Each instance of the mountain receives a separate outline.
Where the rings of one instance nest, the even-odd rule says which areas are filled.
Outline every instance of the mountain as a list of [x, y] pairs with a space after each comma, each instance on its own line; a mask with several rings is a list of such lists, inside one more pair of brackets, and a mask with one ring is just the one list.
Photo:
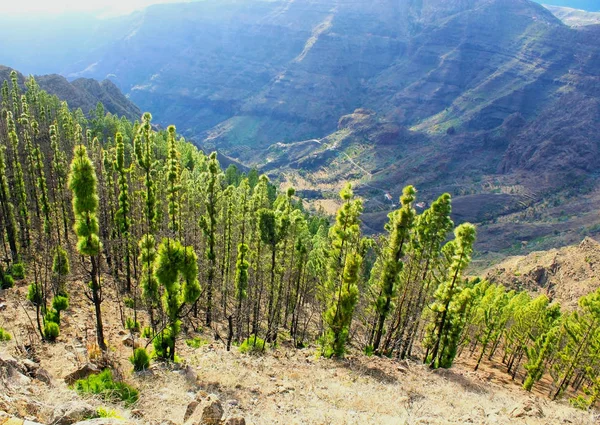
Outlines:
[[576, 9], [588, 11], [593, 12], [600, 11], [600, 4], [595, 0], [533, 0], [544, 5], [557, 6]]
[[545, 7], [549, 10], [564, 23], [570, 26], [578, 26], [595, 25], [600, 24], [600, 12], [590, 12], [578, 9], [557, 6], [545, 5]]
[[525, 289], [534, 293], [545, 293], [559, 302], [563, 306], [569, 309], [576, 308], [579, 297], [597, 290], [600, 286], [597, 279], [598, 269], [600, 265], [600, 243], [590, 238], [585, 238], [580, 244], [547, 251], [537, 251], [525, 256], [510, 257], [486, 271], [485, 275], [487, 279], [513, 289], [521, 290]]
[[257, 166], [282, 185], [292, 184], [311, 198], [311, 206], [334, 210], [337, 190], [349, 180], [366, 199], [365, 222], [368, 229], [379, 232], [392, 205], [384, 196], [389, 193], [395, 201], [406, 183], [418, 185], [420, 199], [428, 203], [445, 190], [454, 196], [454, 220], [478, 222], [483, 235], [502, 235], [479, 245], [480, 253], [551, 247], [579, 239], [583, 222], [588, 235], [597, 235], [593, 206], [600, 197], [594, 160], [599, 152], [600, 110], [600, 25], [570, 26], [539, 4], [528, 0], [378, 0], [369, 3], [346, 0], [207, 1], [153, 6], [116, 22], [108, 20], [105, 40], [69, 62], [59, 60], [56, 66], [68, 78], [110, 79], [143, 110], [149, 110], [160, 124], [176, 123], [177, 129], [208, 151], [214, 149], [245, 166]]
[[[87, 114], [90, 111], [95, 109], [98, 102], [102, 103], [106, 111], [118, 116], [124, 116], [132, 121], [140, 118], [141, 114], [140, 109], [125, 96], [113, 82], [106, 80], [99, 82], [93, 79], [87, 78], [80, 78], [70, 82], [63, 76], [56, 74], [35, 76], [37, 82], [42, 89], [68, 103], [71, 108], [81, 108], [83, 112]], [[9, 80], [12, 69], [8, 67], [0, 65], [0, 81]], [[25, 77], [20, 73], [18, 73], [18, 80], [20, 84], [24, 83]]]

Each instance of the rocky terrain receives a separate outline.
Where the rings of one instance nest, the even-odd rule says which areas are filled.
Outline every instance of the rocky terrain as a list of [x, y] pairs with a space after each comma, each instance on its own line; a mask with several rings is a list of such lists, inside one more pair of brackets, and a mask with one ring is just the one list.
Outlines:
[[[116, 115], [120, 117], [123, 116], [132, 121], [138, 119], [141, 115], [141, 110], [125, 96], [114, 83], [109, 80], [104, 80], [100, 82], [89, 78], [80, 78], [70, 82], [65, 77], [56, 74], [46, 75], [35, 76], [37, 82], [42, 89], [68, 103], [70, 107], [75, 109], [80, 108], [86, 114], [95, 109], [99, 101], [104, 105], [105, 111]], [[6, 80], [10, 81], [10, 73], [13, 69], [0, 65], [0, 82]], [[20, 84], [24, 84], [25, 76], [18, 72], [18, 80]]]
[[596, 290], [600, 285], [598, 280], [600, 263], [600, 243], [587, 237], [580, 244], [547, 251], [533, 252], [525, 256], [510, 257], [486, 271], [486, 277], [492, 281], [514, 289], [525, 289], [534, 293], [545, 293], [569, 309], [574, 309], [580, 297]]
[[[181, 362], [170, 365], [155, 363], [145, 372], [133, 373], [127, 359], [131, 353], [132, 339], [121, 327], [111, 293], [104, 305], [110, 350], [108, 356], [100, 358], [93, 344], [92, 313], [77, 284], [73, 288], [70, 309], [65, 312], [60, 336], [56, 343], [40, 343], [31, 320], [35, 313], [32, 307], [24, 303], [26, 287], [22, 281], [13, 289], [0, 292], [0, 324], [15, 336], [11, 342], [0, 344], [0, 424], [53, 424], [57, 425], [130, 424], [198, 425], [285, 424], [491, 424], [594, 424], [599, 419], [596, 413], [576, 410], [563, 401], [551, 402], [545, 396], [546, 388], [540, 384], [537, 394], [528, 395], [502, 371], [485, 363], [477, 372], [472, 372], [473, 359], [464, 356], [453, 369], [433, 371], [415, 361], [399, 361], [353, 354], [342, 360], [315, 358], [313, 346], [298, 351], [285, 344], [260, 356], [240, 354], [235, 347], [229, 353], [214, 332], [205, 331], [199, 335], [204, 342], [199, 348], [192, 348], [181, 342], [178, 347]], [[130, 406], [78, 394], [67, 385], [107, 365], [113, 367], [113, 373], [141, 391], [138, 402]], [[145, 340], [136, 339], [135, 344], [144, 344]], [[101, 411], [104, 418], [94, 419]]]

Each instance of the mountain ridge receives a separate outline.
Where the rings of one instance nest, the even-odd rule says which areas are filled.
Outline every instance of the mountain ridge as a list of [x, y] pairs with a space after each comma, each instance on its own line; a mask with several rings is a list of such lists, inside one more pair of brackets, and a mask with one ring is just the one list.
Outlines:
[[[118, 116], [124, 116], [130, 120], [136, 120], [141, 116], [141, 112], [139, 108], [125, 96], [115, 84], [109, 80], [98, 81], [90, 78], [80, 78], [70, 82], [63, 76], [56, 74], [50, 74], [48, 75], [38, 75], [34, 77], [41, 88], [50, 94], [55, 95], [69, 104], [69, 106], [76, 109], [79, 108], [86, 114], [95, 109], [98, 102], [102, 103], [106, 111]], [[10, 80], [10, 73], [14, 69], [0, 64], [0, 81]], [[17, 71], [19, 85], [23, 85], [25, 80], [25, 76]]]

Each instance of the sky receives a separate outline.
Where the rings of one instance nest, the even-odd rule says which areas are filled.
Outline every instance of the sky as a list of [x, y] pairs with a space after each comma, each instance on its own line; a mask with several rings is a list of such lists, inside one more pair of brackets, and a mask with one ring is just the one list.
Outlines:
[[194, 0], [19, 0], [15, 1], [0, 1], [0, 15], [7, 16], [14, 16], [46, 14], [57, 15], [86, 12], [84, 13], [92, 13], [101, 16], [115, 16], [127, 14], [153, 4], [162, 3], [179, 3]]

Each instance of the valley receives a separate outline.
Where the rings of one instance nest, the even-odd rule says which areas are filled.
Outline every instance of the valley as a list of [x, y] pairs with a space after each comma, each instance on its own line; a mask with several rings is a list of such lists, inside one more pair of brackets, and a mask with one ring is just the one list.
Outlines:
[[0, 16], [0, 100], [0, 425], [26, 425], [495, 424], [593, 424], [599, 422], [600, 371], [600, 172], [600, 11], [594, 2], [551, 0], [547, 4], [526, 0], [203, 0], [180, 3], [157, 3], [125, 15], [74, 12], [45, 16]]

